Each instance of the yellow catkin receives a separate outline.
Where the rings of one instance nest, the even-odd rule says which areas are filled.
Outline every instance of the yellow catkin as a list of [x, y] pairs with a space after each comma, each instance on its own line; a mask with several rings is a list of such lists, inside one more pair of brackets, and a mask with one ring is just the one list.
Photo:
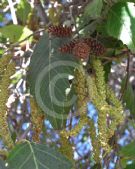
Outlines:
[[[107, 88], [107, 97], [108, 101], [111, 105], [110, 112], [109, 111], [110, 115], [111, 119], [112, 117], [112, 121], [110, 127], [111, 128], [112, 128], [116, 129], [117, 125], [123, 123], [124, 121], [123, 108], [122, 104], [115, 95], [115, 94], [111, 88], [107, 85], [106, 90]], [[113, 132], [112, 134], [114, 134]]]
[[61, 147], [59, 149], [60, 152], [64, 155], [70, 160], [73, 160], [73, 152], [72, 145], [69, 141], [67, 136], [66, 136], [62, 133], [60, 133], [60, 139]]
[[102, 100], [101, 94], [100, 96], [98, 93], [97, 87], [96, 85], [95, 78], [93, 77], [87, 76], [87, 79], [88, 91], [90, 99], [94, 105], [95, 105], [97, 110], [98, 110], [98, 138], [100, 143], [102, 147], [103, 148], [107, 151], [110, 151], [110, 146], [108, 144], [108, 130], [106, 122], [106, 115], [108, 111], [108, 108], [106, 103], [103, 98]]
[[90, 129], [90, 137], [92, 142], [93, 150], [93, 156], [95, 161], [98, 162], [100, 161], [100, 156], [99, 158], [100, 154], [100, 150], [101, 146], [99, 141], [98, 138], [97, 133], [96, 135], [96, 130], [94, 124], [95, 123], [91, 120], [89, 120], [89, 123], [88, 123], [90, 127], [89, 131]]
[[5, 55], [7, 56], [3, 56], [0, 60], [0, 75], [2, 75], [2, 74], [6, 68], [6, 67], [9, 63], [9, 62], [11, 59], [12, 55]]
[[93, 61], [93, 67], [95, 71], [96, 79], [95, 79], [98, 92], [98, 94], [103, 98], [101, 99], [106, 100], [106, 87], [105, 83], [104, 72], [102, 64], [100, 60], [98, 59], [97, 59]]
[[7, 118], [7, 109], [6, 104], [8, 97], [9, 91], [8, 93], [8, 88], [10, 84], [10, 76], [14, 74], [15, 72], [15, 64], [13, 63], [8, 64], [8, 60], [9, 61], [7, 58], [7, 67], [2, 76], [2, 79], [0, 83], [0, 112], [1, 110], [0, 115], [0, 133], [5, 144], [9, 149], [13, 147], [13, 142], [11, 138], [10, 132], [8, 127]]
[[78, 134], [79, 134], [80, 131], [83, 127], [84, 126], [88, 124], [89, 118], [88, 120], [87, 116], [82, 116], [79, 121], [77, 125], [69, 131], [66, 130], [62, 130], [61, 133], [64, 137], [75, 136]]
[[85, 73], [84, 69], [82, 65], [80, 65], [75, 71], [75, 76], [73, 84], [74, 83], [75, 92], [77, 97], [77, 111], [78, 115], [81, 115], [86, 114], [87, 100], [87, 95], [86, 80]]
[[[92, 102], [96, 107], [96, 108], [98, 111], [98, 130], [99, 128], [98, 136], [100, 143], [102, 147], [106, 152], [110, 152], [111, 150], [111, 148], [109, 144], [108, 143], [109, 139], [111, 138], [114, 133], [115, 129], [116, 129], [118, 124], [121, 123], [124, 119], [123, 114], [122, 116], [123, 108], [123, 107], [121, 103], [116, 97], [114, 93], [105, 82], [104, 76], [104, 72], [102, 64], [100, 60], [96, 59], [93, 62], [93, 68], [95, 71], [95, 76], [93, 77], [88, 76], [87, 79], [88, 91], [89, 97]], [[108, 127], [107, 120], [107, 116], [111, 117], [112, 118], [111, 123]]]
[[34, 134], [33, 137], [33, 141], [36, 142], [40, 142], [40, 135], [42, 131], [44, 119], [45, 118], [43, 113], [42, 112], [42, 111], [39, 107], [34, 99], [35, 98], [30, 98], [31, 112], [31, 121], [33, 125]]
[[68, 137], [71, 136], [75, 136], [79, 133], [83, 126], [87, 124], [88, 120], [87, 115], [87, 95], [85, 73], [83, 66], [80, 63], [80, 65], [75, 71], [75, 76], [73, 84], [74, 86], [75, 91], [77, 98], [77, 117], [79, 114], [80, 118], [79, 123], [73, 128], [69, 131], [63, 130], [62, 132], [63, 136], [65, 133], [65, 137], [68, 136]]

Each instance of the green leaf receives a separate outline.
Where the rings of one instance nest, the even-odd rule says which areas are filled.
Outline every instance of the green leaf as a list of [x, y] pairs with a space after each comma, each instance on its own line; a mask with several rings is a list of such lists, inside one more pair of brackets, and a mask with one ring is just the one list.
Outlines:
[[9, 39], [11, 42], [15, 42], [20, 41], [27, 37], [31, 34], [32, 34], [32, 31], [30, 30], [26, 27], [18, 25], [10, 25], [6, 26], [2, 28], [0, 28], [0, 31], [4, 37], [9, 38]]
[[17, 13], [16, 11], [17, 16], [22, 22], [24, 25], [26, 23], [28, 16], [29, 12], [30, 14], [31, 8], [31, 7], [27, 0], [21, 0], [17, 7]]
[[74, 103], [76, 99], [74, 92], [72, 94], [72, 88], [68, 95], [66, 93], [67, 89], [71, 88], [70, 87], [69, 81], [68, 79], [69, 75], [73, 75], [74, 71], [74, 68], [78, 66], [77, 62], [72, 55], [66, 54], [63, 55], [62, 53], [58, 51], [58, 48], [64, 44], [62, 43], [66, 43], [66, 39], [65, 38], [59, 39], [61, 38], [54, 38], [49, 40], [48, 34], [45, 34], [40, 40], [35, 49], [31, 60], [28, 79], [30, 86], [30, 90], [32, 95], [34, 95], [38, 104], [44, 112], [51, 123], [53, 127], [59, 129], [65, 127], [66, 119], [68, 114], [71, 107]]
[[[124, 92], [123, 98], [123, 102], [126, 103], [126, 108], [130, 110], [130, 112], [134, 118], [135, 116], [135, 94], [132, 87], [130, 83], [128, 81], [127, 87]], [[122, 84], [122, 92], [125, 87], [126, 79], [126, 78], [124, 78]]]
[[90, 17], [94, 19], [95, 18], [100, 17], [101, 12], [103, 5], [103, 4], [102, 0], [94, 0], [88, 4], [85, 9], [84, 14], [85, 17]]
[[132, 52], [135, 52], [135, 8], [134, 3], [130, 3], [130, 2], [125, 3], [120, 2], [120, 3], [115, 4], [110, 10], [108, 15], [106, 27], [107, 31], [109, 35], [119, 39], [130, 48]]
[[6, 169], [4, 161], [3, 162], [0, 158], [0, 169]]
[[[122, 166], [126, 169], [132, 169], [133, 165], [135, 166], [135, 142], [134, 141], [124, 147], [119, 151], [119, 155], [121, 156], [121, 162]], [[129, 161], [133, 161], [133, 163], [132, 164], [128, 164]]]
[[127, 165], [125, 169], [135, 169], [135, 160], [132, 164], [128, 165]]
[[121, 149], [119, 153], [121, 154], [119, 155], [126, 157], [131, 160], [134, 159], [135, 161], [135, 142], [134, 141], [132, 142]]
[[26, 142], [16, 145], [14, 149], [11, 151], [7, 160], [9, 167], [15, 169], [55, 169], [63, 169], [61, 168], [67, 169], [71, 169], [72, 165], [71, 162], [58, 152], [54, 149], [42, 144], [31, 143], [27, 141]]

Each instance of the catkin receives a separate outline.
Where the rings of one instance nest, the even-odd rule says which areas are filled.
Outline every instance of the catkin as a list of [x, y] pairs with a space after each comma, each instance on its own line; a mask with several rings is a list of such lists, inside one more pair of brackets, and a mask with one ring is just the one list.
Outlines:
[[100, 156], [99, 158], [100, 154], [100, 150], [101, 146], [97, 135], [96, 133], [96, 129], [94, 125], [94, 122], [91, 120], [90, 119], [88, 123], [90, 127], [89, 132], [90, 130], [90, 137], [92, 142], [93, 150], [93, 156], [95, 161], [98, 162], [100, 161]]
[[81, 67], [78, 67], [75, 71], [75, 77], [73, 83], [75, 90], [75, 91], [77, 98], [77, 111], [79, 115], [83, 115], [86, 114], [87, 100], [87, 95], [86, 80], [85, 73], [84, 69], [82, 65], [79, 66]]
[[94, 77], [87, 76], [87, 81], [89, 97], [91, 101], [95, 106], [99, 113], [98, 114], [98, 138], [100, 143], [102, 147], [103, 148], [107, 151], [110, 151], [110, 146], [108, 144], [108, 131], [106, 121], [106, 115], [108, 110], [107, 107], [106, 103], [103, 98], [102, 100], [101, 94], [100, 96], [98, 93], [96, 82]]
[[103, 98], [101, 99], [106, 100], [106, 87], [105, 83], [104, 72], [102, 64], [100, 60], [98, 59], [97, 59], [93, 61], [93, 68], [95, 71], [95, 76], [96, 76], [95, 80], [98, 92], [98, 94]]
[[[15, 65], [14, 63], [10, 63], [9, 65], [9, 58], [4, 60], [5, 66], [7, 61], [7, 67], [2, 76], [2, 79], [0, 83], [0, 112], [1, 110], [0, 117], [0, 133], [5, 144], [9, 149], [13, 147], [13, 142], [11, 138], [10, 132], [8, 127], [7, 118], [7, 109], [6, 104], [8, 97], [9, 91], [8, 93], [8, 88], [10, 84], [10, 76], [14, 74], [15, 72]], [[2, 67], [5, 68], [2, 66], [1, 65], [0, 71], [2, 71]]]
[[60, 139], [61, 147], [59, 149], [60, 152], [64, 155], [70, 160], [73, 160], [73, 154], [72, 145], [69, 141], [67, 136], [64, 135], [66, 134], [60, 133]]
[[40, 134], [42, 131], [44, 119], [44, 115], [34, 99], [32, 98], [30, 98], [31, 112], [31, 121], [33, 125], [34, 134], [33, 135], [33, 141], [36, 142], [40, 142]]

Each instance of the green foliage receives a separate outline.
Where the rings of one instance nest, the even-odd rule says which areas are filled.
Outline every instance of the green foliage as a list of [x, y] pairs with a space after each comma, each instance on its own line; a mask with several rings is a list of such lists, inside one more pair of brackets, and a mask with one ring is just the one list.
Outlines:
[[98, 16], [99, 18], [102, 10], [103, 4], [102, 0], [94, 0], [88, 4], [85, 9], [84, 14], [84, 18], [87, 17], [91, 17], [89, 18], [96, 19]]
[[124, 91], [123, 99], [122, 99], [125, 104], [126, 102], [126, 108], [129, 109], [132, 116], [135, 117], [135, 94], [131, 85], [128, 81], [127, 86], [125, 86], [126, 84], [125, 85], [126, 81], [126, 78], [124, 78], [122, 84], [122, 91]]
[[106, 28], [109, 35], [119, 39], [130, 48], [132, 52], [135, 52], [135, 18], [134, 7], [134, 3], [117, 3], [110, 9], [106, 25]]
[[16, 169], [20, 169], [18, 168], [25, 169], [55, 169], [53, 168], [58, 169], [62, 168], [67, 169], [71, 169], [72, 165], [71, 162], [58, 152], [54, 149], [50, 148], [47, 146], [43, 144], [29, 143], [31, 142], [26, 141], [26, 142], [19, 144], [11, 151], [7, 160], [9, 168]]
[[[121, 149], [119, 153], [121, 157], [121, 162], [123, 165], [123, 167], [127, 167], [124, 169], [132, 169], [135, 163], [135, 142], [131, 142], [131, 143]], [[132, 164], [128, 165], [126, 164], [130, 161], [133, 161]]]
[[22, 21], [23, 25], [25, 25], [28, 18], [28, 14], [30, 13], [31, 9], [31, 7], [27, 0], [21, 0], [18, 6], [17, 7], [17, 12], [16, 13], [19, 19]]
[[30, 30], [26, 27], [19, 25], [9, 25], [7, 26], [6, 26], [2, 28], [0, 28], [0, 34], [1, 32], [3, 36], [7, 38], [9, 38], [10, 41], [13, 42], [21, 41], [22, 40], [31, 34], [32, 34], [32, 31]]
[[73, 56], [68, 54], [63, 55], [58, 51], [58, 47], [65, 43], [66, 39], [64, 39], [54, 38], [50, 40], [48, 34], [45, 34], [40, 40], [35, 49], [31, 60], [28, 79], [30, 86], [31, 94], [32, 94], [36, 97], [36, 101], [47, 116], [47, 117], [51, 122], [54, 128], [63, 128], [65, 125], [65, 121], [67, 117], [67, 115], [73, 103], [69, 104], [66, 102], [70, 101], [70, 98], [73, 97], [73, 88], [68, 96], [66, 93], [66, 89], [70, 87], [69, 83], [68, 78], [69, 75], [73, 75], [74, 69], [77, 65], [77, 63]]

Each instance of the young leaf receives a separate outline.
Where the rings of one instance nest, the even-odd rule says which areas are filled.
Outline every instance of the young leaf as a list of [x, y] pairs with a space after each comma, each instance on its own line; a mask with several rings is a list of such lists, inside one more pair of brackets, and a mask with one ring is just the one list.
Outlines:
[[[32, 56], [30, 66], [28, 80], [29, 81], [31, 94], [34, 95], [38, 104], [44, 112], [52, 124], [54, 128], [60, 129], [61, 128], [65, 127], [65, 121], [69, 112], [70, 108], [73, 104], [74, 103], [76, 98], [73, 92], [69, 99], [69, 93], [71, 92], [67, 93], [68, 89], [69, 91], [70, 86], [68, 78], [69, 75], [73, 75], [74, 71], [74, 68], [78, 65], [74, 57], [68, 54], [64, 54], [64, 55], [59, 52], [58, 49], [64, 42], [65, 44], [65, 40], [63, 37], [62, 39], [58, 38], [49, 39], [49, 38], [48, 34], [45, 34], [40, 40], [36, 47]], [[70, 101], [71, 96], [72, 97], [71, 102]]]
[[13, 169], [55, 169], [63, 169], [61, 168], [67, 169], [71, 169], [72, 165], [71, 162], [58, 152], [54, 149], [42, 144], [31, 143], [27, 141], [26, 142], [16, 145], [14, 149], [11, 151], [7, 160], [8, 164], [9, 167]]
[[125, 2], [121, 2], [116, 4], [110, 9], [110, 10], [108, 15], [106, 27], [109, 35], [119, 39], [130, 48], [132, 52], [135, 52], [135, 12], [134, 14], [135, 8], [134, 3], [128, 2], [123, 3]]

